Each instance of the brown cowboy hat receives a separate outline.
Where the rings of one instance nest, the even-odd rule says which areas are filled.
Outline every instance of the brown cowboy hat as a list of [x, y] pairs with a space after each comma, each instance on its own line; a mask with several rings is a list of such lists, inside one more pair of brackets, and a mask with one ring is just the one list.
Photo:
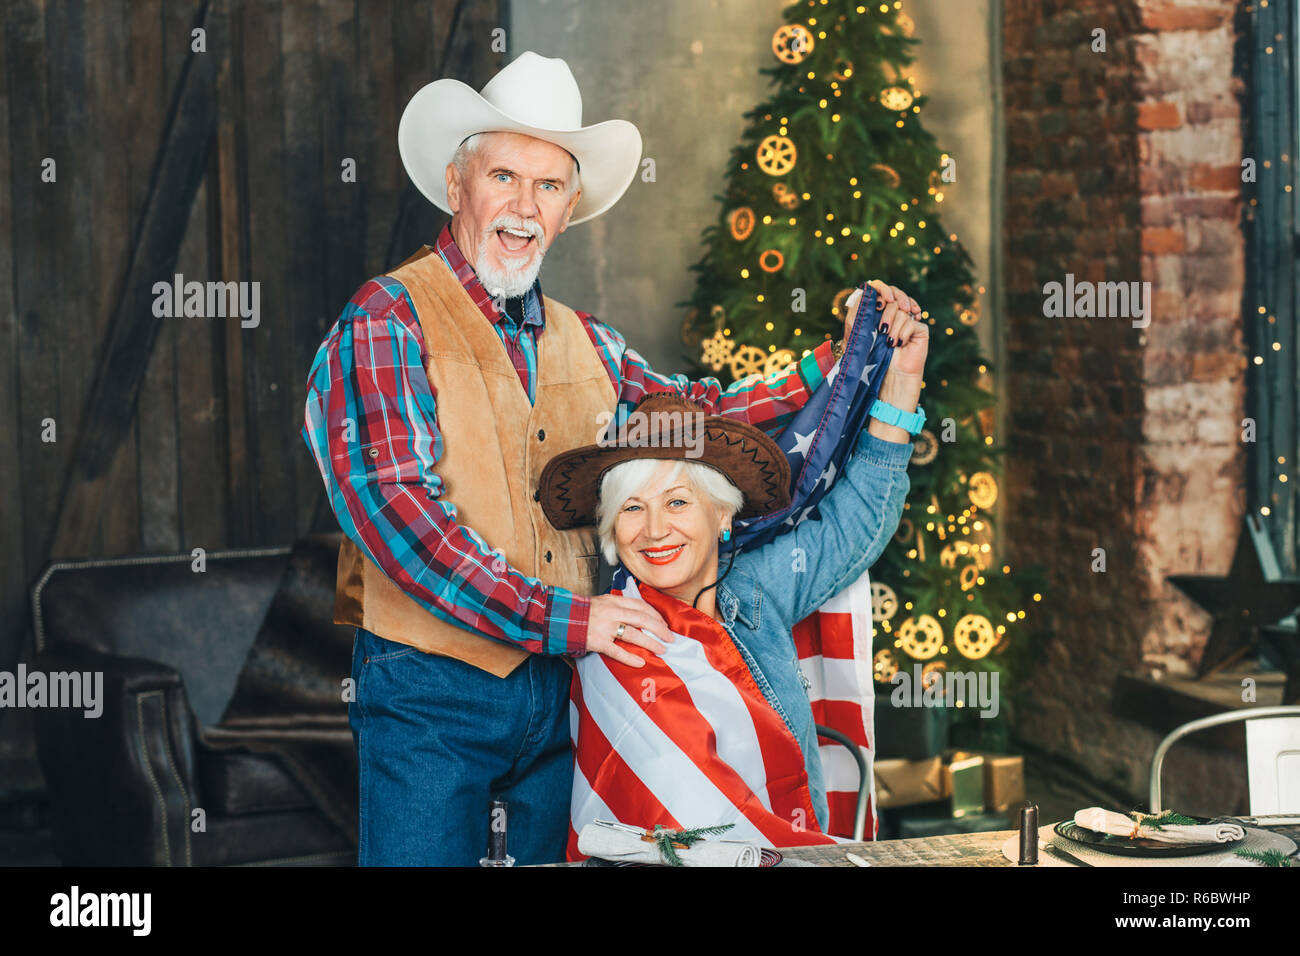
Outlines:
[[[540, 502], [547, 519], [559, 530], [594, 524], [601, 477], [617, 464], [639, 458], [698, 461], [721, 471], [742, 493], [745, 500], [736, 518], [758, 517], [788, 506], [790, 477], [788, 461], [775, 442], [760, 430], [748, 424], [720, 416], [705, 416], [702, 421], [702, 441], [696, 429], [703, 408], [671, 392], [656, 392], [642, 399], [614, 439], [560, 453], [545, 466], [539, 481]], [[689, 454], [696, 446], [702, 449], [698, 457]]]

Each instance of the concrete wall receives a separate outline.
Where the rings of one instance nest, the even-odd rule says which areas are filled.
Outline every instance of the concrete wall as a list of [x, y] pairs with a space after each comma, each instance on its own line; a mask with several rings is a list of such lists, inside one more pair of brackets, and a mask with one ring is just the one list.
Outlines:
[[[757, 71], [775, 64], [770, 36], [782, 22], [782, 0], [515, 0], [510, 6], [509, 59], [526, 50], [566, 59], [575, 74], [584, 98], [584, 124], [620, 117], [639, 126], [646, 156], [656, 159], [657, 182], [635, 180], [621, 201], [602, 217], [571, 228], [549, 252], [541, 276], [546, 293], [613, 324], [659, 371], [674, 372], [682, 368], [679, 328], [684, 309], [675, 306], [692, 292], [695, 276], [687, 268], [702, 256], [701, 232], [716, 219], [726, 163], [744, 128], [743, 114], [765, 98], [771, 80]], [[903, 9], [916, 21], [918, 86], [933, 98], [922, 118], [941, 146], [958, 158], [958, 181], [946, 191], [944, 222], [969, 248], [980, 280], [995, 297], [994, 166], [996, 136], [994, 35], [989, 10], [1001, 0], [907, 0]], [[993, 321], [982, 321], [979, 331], [991, 357]], [[995, 301], [985, 298], [984, 316], [996, 315]]]

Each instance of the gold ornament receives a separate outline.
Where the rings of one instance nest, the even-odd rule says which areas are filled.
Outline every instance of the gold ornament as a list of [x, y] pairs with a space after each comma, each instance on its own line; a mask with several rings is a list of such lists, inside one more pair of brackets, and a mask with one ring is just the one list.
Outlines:
[[900, 111], [907, 110], [913, 104], [913, 96], [911, 92], [902, 86], [892, 86], [881, 90], [880, 99], [882, 106], [892, 111]]
[[997, 482], [991, 474], [986, 472], [977, 472], [970, 477], [968, 494], [972, 503], [978, 508], [986, 510], [990, 509], [997, 500], [998, 492]]
[[882, 649], [873, 656], [873, 674], [875, 681], [882, 683], [890, 683], [893, 677], [898, 672], [898, 662], [890, 649]]
[[776, 183], [773, 187], [773, 195], [778, 204], [788, 210], [792, 210], [798, 207], [801, 201], [797, 193], [789, 189], [785, 183]]
[[846, 81], [851, 74], [853, 67], [852, 62], [846, 59], [837, 57], [834, 64], [834, 68], [830, 74], [832, 79], [839, 82]]
[[924, 689], [928, 689], [936, 680], [942, 682], [942, 676], [946, 669], [946, 662], [941, 659], [939, 660], [933, 660], [923, 665], [921, 679], [921, 684]]
[[986, 656], [998, 642], [998, 637], [990, 621], [982, 615], [974, 614], [966, 614], [954, 626], [953, 642], [958, 651], [968, 659], [979, 659]]
[[927, 429], [923, 429], [914, 439], [916, 448], [911, 459], [913, 464], [922, 465], [928, 464], [936, 458], [938, 453], [938, 442], [935, 435]]
[[766, 357], [759, 347], [750, 345], [740, 345], [731, 356], [729, 364], [730, 371], [735, 379], [741, 379], [750, 375], [761, 374]]
[[937, 619], [927, 613], [915, 618], [909, 617], [899, 626], [898, 635], [901, 648], [910, 656], [918, 660], [927, 660], [937, 655], [943, 643], [943, 630]]
[[968, 540], [958, 539], [945, 546], [941, 555], [941, 565], [950, 568], [955, 568], [958, 560], [964, 558], [974, 561], [977, 568], [982, 571], [987, 565], [987, 560], [981, 561], [982, 554], [979, 544]]
[[967, 591], [975, 587], [978, 582], [979, 572], [977, 565], [969, 564], [960, 571], [959, 581], [962, 591]]
[[735, 345], [734, 341], [726, 337], [720, 328], [715, 334], [703, 342], [702, 360], [715, 371], [720, 371], [731, 359]]
[[835, 295], [832, 306], [832, 314], [838, 317], [845, 318], [843, 310], [846, 300], [855, 290], [854, 288], [844, 288]]
[[729, 218], [730, 231], [734, 239], [742, 241], [749, 237], [753, 230], [755, 223], [755, 216], [751, 207], [743, 206], [732, 211]]
[[760, 142], [756, 154], [756, 161], [761, 171], [774, 176], [784, 175], [792, 169], [797, 159], [797, 150], [793, 141], [786, 136], [769, 135]]
[[764, 250], [760, 255], [759, 260], [759, 265], [762, 270], [769, 273], [773, 273], [779, 271], [782, 267], [784, 263], [784, 259], [783, 255], [780, 251], [773, 249]]
[[913, 536], [914, 527], [910, 518], [902, 517], [899, 522], [898, 528], [895, 533], [894, 537], [897, 542], [907, 544]]
[[901, 179], [896, 171], [890, 166], [883, 164], [873, 164], [870, 168], [881, 175], [890, 188], [898, 188], [901, 183]]
[[773, 35], [772, 44], [773, 53], [784, 63], [797, 64], [803, 61], [813, 49], [814, 41], [812, 33], [801, 24], [787, 24], [778, 28]]
[[787, 349], [779, 349], [767, 355], [762, 372], [767, 377], [783, 371], [795, 361], [794, 351]]
[[871, 584], [872, 606], [872, 619], [876, 622], [891, 620], [897, 611], [898, 607], [898, 600], [895, 591], [886, 583], [872, 580]]

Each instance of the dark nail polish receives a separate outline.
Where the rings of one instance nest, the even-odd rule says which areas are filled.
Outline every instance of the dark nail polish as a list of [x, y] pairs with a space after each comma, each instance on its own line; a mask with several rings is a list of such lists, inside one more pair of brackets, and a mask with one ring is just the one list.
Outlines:
[[876, 307], [879, 309], [883, 309], [885, 303], [881, 299], [877, 298], [876, 303]]
[[896, 342], [894, 338], [892, 336], [889, 340], [891, 346], [896, 346]]
[[878, 329], [879, 332], [885, 332], [888, 328], [886, 323], [881, 323]]

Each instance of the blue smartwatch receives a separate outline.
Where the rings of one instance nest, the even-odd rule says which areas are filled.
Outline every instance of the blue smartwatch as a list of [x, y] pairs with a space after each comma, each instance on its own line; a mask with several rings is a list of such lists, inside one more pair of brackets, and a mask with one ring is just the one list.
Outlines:
[[894, 425], [903, 429], [914, 436], [920, 433], [926, 421], [923, 408], [918, 404], [914, 412], [905, 412], [895, 406], [876, 398], [869, 411], [869, 415], [887, 424]]

